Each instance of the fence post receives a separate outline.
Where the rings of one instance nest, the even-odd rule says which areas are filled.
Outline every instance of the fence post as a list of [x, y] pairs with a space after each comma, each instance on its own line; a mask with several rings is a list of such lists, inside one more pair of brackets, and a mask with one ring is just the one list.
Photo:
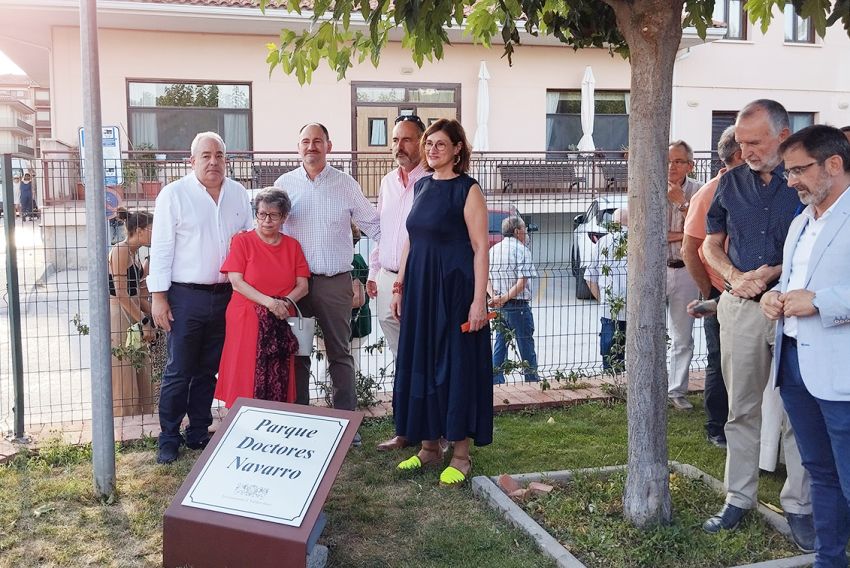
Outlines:
[[94, 488], [99, 498], [110, 497], [115, 490], [115, 455], [111, 376], [111, 357], [110, 324], [107, 283], [107, 243], [105, 222], [105, 196], [102, 131], [96, 0], [81, 0], [80, 5], [82, 84], [84, 106], [86, 206], [87, 226], [89, 300], [91, 323], [92, 445]]
[[14, 201], [12, 165], [12, 155], [3, 153], [2, 158], [3, 196], [5, 221], [6, 262], [8, 309], [10, 336], [11, 366], [11, 375], [13, 380], [14, 398], [14, 425], [13, 430], [14, 438], [18, 441], [24, 441], [24, 430], [25, 416], [22, 353], [21, 321], [19, 283], [17, 260], [17, 249], [15, 241], [15, 231], [16, 219]]

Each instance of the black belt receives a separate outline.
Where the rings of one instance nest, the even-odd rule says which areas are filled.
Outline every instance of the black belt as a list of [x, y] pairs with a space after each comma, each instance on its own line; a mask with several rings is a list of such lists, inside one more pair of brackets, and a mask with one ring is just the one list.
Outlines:
[[382, 269], [385, 270], [385, 271], [395, 275], [398, 275], [398, 271], [395, 271], [385, 268]]
[[172, 286], [175, 286], [187, 288], [194, 290], [205, 291], [213, 293], [223, 293], [232, 291], [232, 287], [230, 283], [204, 284], [192, 283], [172, 282]]
[[685, 267], [685, 264], [683, 260], [679, 260], [669, 259], [671, 260], [667, 260], [667, 267], [676, 269]]
[[527, 305], [529, 304], [529, 300], [519, 299], [511, 299], [506, 301], [504, 305]]

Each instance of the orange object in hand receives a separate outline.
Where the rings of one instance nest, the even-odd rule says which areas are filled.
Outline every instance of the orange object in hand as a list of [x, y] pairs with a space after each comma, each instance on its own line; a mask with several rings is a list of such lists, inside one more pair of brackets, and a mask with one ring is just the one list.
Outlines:
[[[470, 322], [467, 321], [461, 325], [461, 331], [465, 333], [470, 331]], [[487, 313], [487, 320], [492, 320], [496, 318], [497, 316], [497, 312], [492, 311]]]

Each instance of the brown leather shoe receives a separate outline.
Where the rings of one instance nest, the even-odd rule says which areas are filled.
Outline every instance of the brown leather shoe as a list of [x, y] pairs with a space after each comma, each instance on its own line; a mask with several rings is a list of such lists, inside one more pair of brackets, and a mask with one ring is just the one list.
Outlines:
[[392, 451], [402, 449], [407, 447], [410, 445], [405, 437], [401, 436], [396, 436], [391, 439], [381, 443], [377, 445], [377, 451]]

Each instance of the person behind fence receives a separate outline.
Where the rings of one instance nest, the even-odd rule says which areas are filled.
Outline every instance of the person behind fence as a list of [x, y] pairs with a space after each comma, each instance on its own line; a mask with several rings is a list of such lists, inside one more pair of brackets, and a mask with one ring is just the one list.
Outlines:
[[777, 321], [772, 374], [794, 428], [803, 465], [810, 474], [815, 536], [815, 567], [848, 566], [846, 551], [850, 534], [850, 382], [847, 371], [847, 354], [850, 349], [850, 200], [850, 144], [841, 131], [830, 126], [816, 125], [801, 130], [787, 138], [780, 146], [789, 187], [795, 190], [806, 207], [790, 226], [785, 242], [780, 283], [761, 297], [761, 308], [767, 319]]
[[[195, 137], [191, 145], [191, 173], [165, 186], [156, 198], [156, 215], [153, 227], [148, 287], [152, 294], [152, 311], [156, 325], [167, 332], [169, 358], [162, 380], [159, 405], [160, 428], [158, 463], [170, 463], [176, 460], [183, 442], [192, 450], [206, 447], [210, 437], [208, 429], [212, 422], [211, 408], [225, 335], [225, 314], [233, 289], [219, 269], [227, 257], [232, 237], [241, 231], [253, 229], [253, 213], [244, 186], [226, 177], [226, 147], [222, 138], [214, 132], [202, 132]], [[185, 416], [190, 419], [184, 440], [179, 429]]]
[[[392, 284], [395, 280], [400, 267], [401, 252], [407, 237], [406, 220], [413, 202], [415, 183], [426, 174], [420, 151], [420, 139], [426, 127], [417, 115], [400, 115], [395, 122], [392, 141], [392, 154], [398, 166], [383, 177], [381, 181], [377, 207], [381, 225], [381, 241], [370, 254], [370, 274], [366, 285], [369, 296], [376, 299], [376, 312], [386, 343], [395, 358], [397, 354], [400, 326], [390, 311], [392, 296]], [[380, 451], [389, 451], [407, 447], [409, 443], [403, 438], [396, 436], [379, 444], [376, 448]]]
[[[362, 255], [356, 251], [352, 260], [352, 288], [353, 294], [351, 318], [351, 334], [350, 347], [353, 357], [355, 373], [360, 371], [360, 358], [363, 341], [372, 331], [372, 319], [366, 287], [368, 281], [369, 267]], [[356, 247], [362, 237], [362, 233], [356, 225], [352, 223], [351, 227], [354, 246]]]
[[[703, 325], [707, 355], [704, 386], [705, 425], [707, 440], [717, 447], [726, 448], [726, 440], [724, 429], [728, 414], [728, 398], [721, 367], [720, 328], [716, 315], [716, 300], [724, 289], [723, 279], [706, 263], [701, 247], [706, 237], [705, 218], [721, 177], [729, 170], [743, 164], [740, 147], [735, 140], [735, 128], [732, 124], [722, 133], [717, 146], [718, 155], [725, 166], [691, 198], [685, 223], [682, 245], [682, 257], [699, 290], [699, 297], [688, 304], [688, 313], [694, 317], [703, 318]], [[693, 310], [700, 305], [698, 313]]]
[[[724, 279], [725, 290], [718, 300], [717, 312], [720, 325], [722, 371], [728, 392], [729, 412], [725, 429], [727, 448], [725, 475], [726, 501], [722, 509], [703, 524], [703, 529], [710, 533], [736, 529], [747, 512], [758, 505], [760, 434], [763, 417], [763, 395], [768, 384], [776, 326], [763, 315], [758, 303], [764, 291], [774, 286], [782, 271], [782, 245], [800, 204], [797, 194], [787, 187], [779, 145], [791, 133], [788, 113], [780, 103], [766, 98], [749, 103], [737, 114], [735, 136], [747, 165], [729, 170], [721, 179], [706, 218], [707, 237], [702, 245], [706, 260]], [[812, 552], [814, 545], [809, 480], [801, 463], [791, 424], [784, 420], [783, 444], [788, 475], [779, 498], [796, 544], [802, 549]]]
[[20, 214], [20, 189], [21, 177], [19, 174], [15, 174], [13, 178], [13, 202], [14, 208], [10, 211], [13, 217]]
[[226, 311], [226, 332], [214, 398], [224, 401], [226, 407], [230, 408], [238, 397], [243, 397], [282, 402], [294, 402], [296, 397], [294, 362], [299, 343], [286, 320], [288, 316], [295, 315], [294, 305], [306, 294], [309, 270], [300, 245], [296, 240], [281, 233], [281, 228], [291, 208], [290, 200], [284, 191], [276, 188], [265, 188], [256, 195], [253, 203], [256, 219], [256, 230], [237, 234], [232, 239], [229, 253], [221, 268], [234, 290]]
[[153, 414], [154, 400], [150, 360], [146, 347], [156, 338], [149, 299], [143, 289], [144, 270], [139, 254], [139, 248], [150, 246], [153, 217], [148, 211], [129, 212], [122, 208], [117, 211], [117, 217], [126, 227], [126, 238], [111, 247], [108, 257], [108, 286], [110, 298], [110, 316], [112, 359], [112, 392], [114, 417]]
[[421, 149], [433, 174], [418, 181], [415, 187], [415, 200], [407, 221], [409, 237], [403, 250], [401, 268], [393, 287], [392, 310], [401, 323], [393, 403], [396, 433], [414, 444], [422, 442], [420, 452], [398, 464], [398, 470], [413, 471], [443, 462], [443, 453], [439, 441], [442, 437], [455, 444], [451, 461], [439, 476], [441, 485], [456, 486], [468, 479], [471, 468], [469, 453], [470, 439], [478, 446], [490, 444], [493, 436], [492, 358], [486, 301], [488, 273], [488, 216], [484, 195], [476, 180], [466, 174], [470, 164], [471, 150], [462, 126], [455, 120], [439, 119], [427, 128], [423, 136]]
[[612, 213], [612, 225], [608, 233], [601, 238], [593, 249], [590, 261], [585, 271], [585, 279], [593, 297], [599, 301], [601, 310], [600, 353], [604, 370], [620, 374], [625, 368], [625, 356], [627, 269], [626, 248], [627, 238], [628, 212], [627, 208], [619, 208]]
[[501, 384], [505, 382], [503, 366], [507, 356], [507, 349], [511, 335], [517, 346], [522, 362], [524, 378], [526, 382], [538, 381], [537, 366], [534, 338], [534, 321], [530, 306], [532, 294], [531, 280], [538, 277], [537, 269], [532, 261], [532, 256], [527, 244], [529, 240], [526, 224], [520, 216], [512, 215], [504, 219], [501, 226], [502, 240], [489, 250], [489, 284], [492, 295], [490, 306], [497, 309], [499, 320], [495, 326], [496, 332], [493, 353], [493, 384]]
[[699, 183], [690, 177], [694, 164], [692, 147], [683, 140], [678, 140], [671, 143], [668, 149], [667, 263], [666, 276], [666, 295], [670, 340], [670, 364], [668, 378], [668, 400], [676, 410], [692, 410], [694, 406], [686, 399], [688, 388], [690, 369], [694, 348], [693, 327], [694, 321], [687, 311], [687, 306], [698, 294], [698, 288], [685, 266], [681, 251], [684, 232], [685, 217], [692, 197], [700, 187]]
[[[299, 305], [304, 316], [316, 318], [327, 348], [327, 361], [333, 387], [333, 408], [353, 411], [356, 407], [354, 364], [350, 349], [352, 297], [351, 265], [353, 256], [351, 222], [356, 223], [361, 230], [376, 241], [380, 238], [380, 226], [377, 211], [364, 195], [360, 186], [352, 177], [327, 163], [327, 155], [333, 148], [326, 126], [310, 122], [299, 131], [298, 149], [303, 165], [278, 177], [274, 185], [286, 191], [292, 203], [292, 210], [283, 227], [285, 234], [295, 238], [301, 245], [310, 268], [309, 291]], [[297, 404], [309, 404], [311, 358], [298, 356], [296, 360]], [[362, 442], [358, 432], [352, 443], [358, 447]]]
[[34, 209], [35, 205], [33, 189], [33, 179], [31, 174], [28, 172], [23, 174], [19, 187], [21, 214], [22, 219], [29, 219], [34, 213]]

